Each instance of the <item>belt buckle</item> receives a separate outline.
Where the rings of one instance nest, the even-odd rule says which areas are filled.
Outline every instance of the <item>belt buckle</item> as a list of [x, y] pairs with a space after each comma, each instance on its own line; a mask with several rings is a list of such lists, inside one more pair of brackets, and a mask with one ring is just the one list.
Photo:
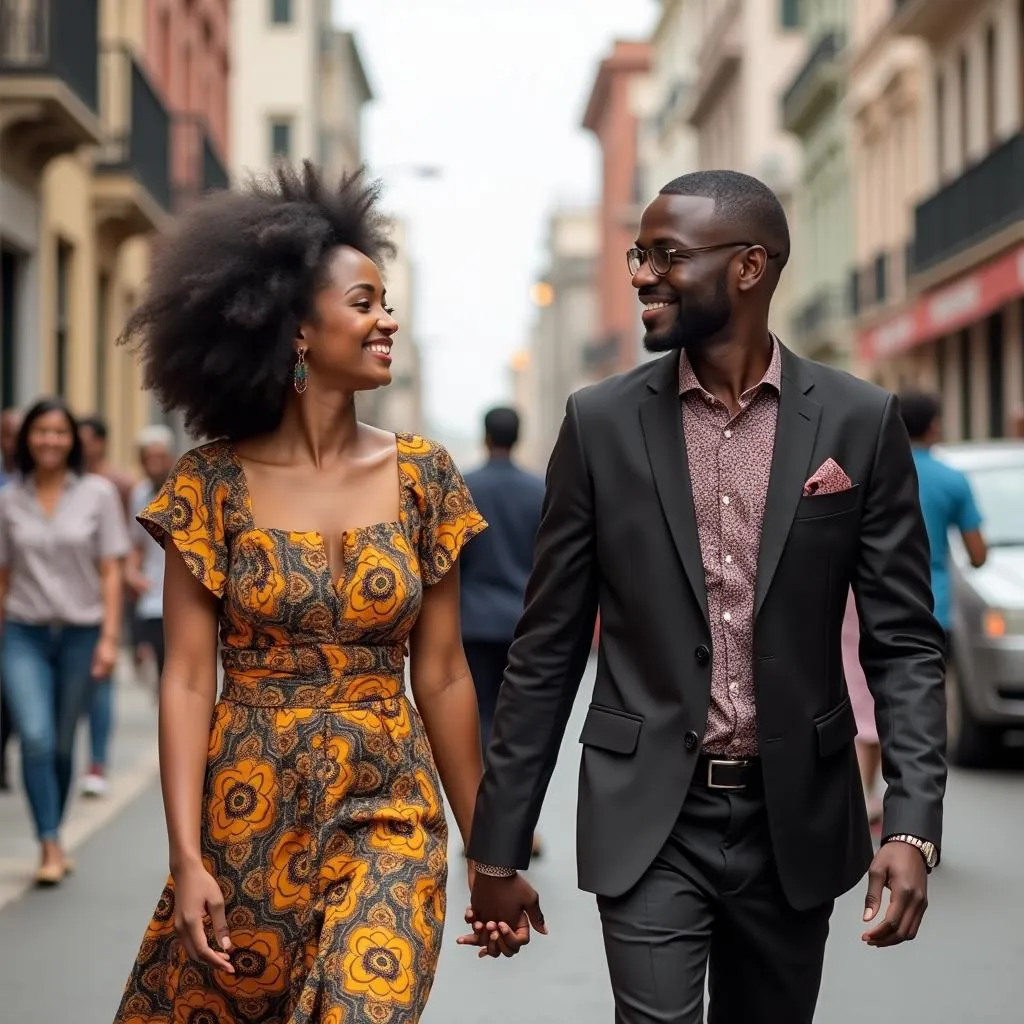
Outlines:
[[715, 759], [713, 758], [708, 760], [707, 781], [707, 786], [709, 789], [730, 790], [740, 790], [746, 788], [746, 783], [730, 784], [717, 784], [713, 781], [714, 775], [714, 768], [717, 766], [725, 766], [734, 765], [738, 767], [742, 767], [748, 765], [750, 761], [742, 760], [731, 760]]

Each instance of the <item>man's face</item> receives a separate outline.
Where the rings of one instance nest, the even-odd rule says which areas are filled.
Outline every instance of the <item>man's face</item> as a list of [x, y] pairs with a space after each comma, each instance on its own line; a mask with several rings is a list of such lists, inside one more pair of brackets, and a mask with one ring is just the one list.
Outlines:
[[102, 464], [106, 455], [106, 440], [98, 435], [91, 426], [80, 426], [79, 433], [83, 450], [84, 459], [87, 466], [94, 466]]
[[17, 439], [21, 424], [21, 415], [17, 410], [9, 409], [0, 413], [0, 453], [3, 459], [4, 465], [9, 467], [13, 464]]
[[140, 452], [140, 460], [144, 473], [154, 486], [158, 487], [163, 484], [173, 466], [173, 456], [165, 445], [157, 443], [148, 445], [142, 448]]
[[[663, 352], [681, 348], [691, 350], [702, 347], [724, 331], [732, 321], [733, 309], [729, 275], [730, 260], [742, 250], [737, 246], [673, 257], [667, 273], [660, 275], [654, 272], [649, 257], [633, 275], [632, 282], [645, 309], [642, 317], [646, 330], [642, 343], [649, 352]], [[715, 222], [714, 201], [708, 198], [676, 195], [660, 195], [644, 210], [636, 246], [645, 250], [656, 246], [681, 250], [723, 245], [740, 240], [729, 236], [730, 228]]]

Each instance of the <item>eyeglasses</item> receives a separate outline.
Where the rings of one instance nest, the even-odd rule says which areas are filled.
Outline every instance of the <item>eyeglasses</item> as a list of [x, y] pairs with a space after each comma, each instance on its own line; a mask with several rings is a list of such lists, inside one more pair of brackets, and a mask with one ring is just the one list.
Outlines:
[[683, 259], [695, 254], [733, 247], [759, 247], [764, 249], [768, 258], [777, 258], [779, 253], [769, 251], [759, 243], [751, 242], [733, 242], [693, 248], [670, 248], [662, 246], [654, 246], [648, 249], [633, 247], [626, 252], [629, 274], [634, 275], [645, 262], [649, 262], [652, 271], [658, 276], [664, 276], [670, 272], [672, 263], [676, 260]]

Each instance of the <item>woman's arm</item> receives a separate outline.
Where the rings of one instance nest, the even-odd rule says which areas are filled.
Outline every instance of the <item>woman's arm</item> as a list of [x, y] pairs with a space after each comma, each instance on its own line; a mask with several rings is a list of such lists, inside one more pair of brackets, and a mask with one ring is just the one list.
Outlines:
[[445, 792], [464, 842], [468, 840], [477, 792], [482, 774], [482, 757], [476, 694], [461, 642], [459, 573], [451, 570], [438, 584], [425, 588], [422, 608], [411, 638], [410, 646], [412, 691], [424, 724]]
[[98, 680], [108, 677], [115, 666], [119, 647], [123, 600], [123, 579], [122, 560], [117, 557], [105, 557], [99, 561], [99, 571], [103, 614], [100, 636], [92, 659], [92, 676]]

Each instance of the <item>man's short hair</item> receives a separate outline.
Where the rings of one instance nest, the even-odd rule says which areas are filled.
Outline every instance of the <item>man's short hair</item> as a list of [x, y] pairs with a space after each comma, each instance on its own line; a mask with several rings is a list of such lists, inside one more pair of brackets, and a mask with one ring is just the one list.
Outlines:
[[154, 445], [162, 446], [170, 452], [174, 451], [176, 444], [176, 436], [171, 428], [163, 424], [152, 424], [145, 427], [139, 432], [136, 443], [140, 451]]
[[487, 437], [494, 448], [511, 450], [519, 440], [520, 418], [515, 409], [508, 407], [497, 407], [488, 411], [484, 418], [484, 426]]
[[941, 410], [940, 399], [934, 394], [921, 391], [910, 391], [899, 394], [900, 413], [911, 440], [919, 440], [925, 436], [939, 417]]
[[780, 271], [787, 263], [790, 253], [790, 236], [785, 212], [775, 193], [759, 179], [737, 171], [723, 169], [690, 172], [674, 179], [661, 189], [661, 194], [693, 196], [713, 199], [716, 217], [732, 222], [736, 230], [746, 237], [733, 239], [760, 244], [770, 253], [778, 254], [777, 264]]

